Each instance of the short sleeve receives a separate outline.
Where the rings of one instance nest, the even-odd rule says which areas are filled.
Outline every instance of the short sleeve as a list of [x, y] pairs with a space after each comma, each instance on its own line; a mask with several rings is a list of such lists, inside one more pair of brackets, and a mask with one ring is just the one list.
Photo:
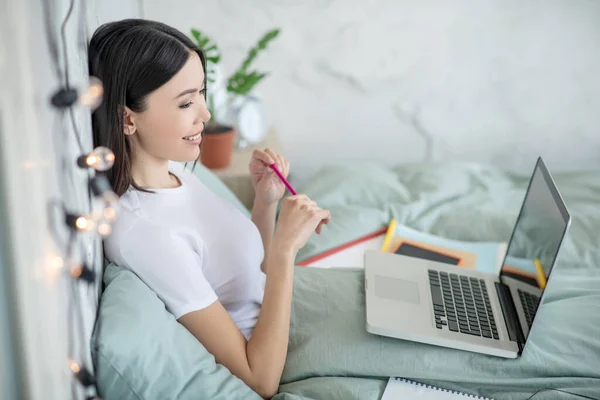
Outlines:
[[177, 318], [193, 311], [205, 308], [217, 300], [217, 296], [203, 274], [203, 249], [196, 246], [189, 240], [162, 227], [135, 225], [119, 243], [121, 262], [139, 276], [157, 295], [165, 304], [168, 310]]

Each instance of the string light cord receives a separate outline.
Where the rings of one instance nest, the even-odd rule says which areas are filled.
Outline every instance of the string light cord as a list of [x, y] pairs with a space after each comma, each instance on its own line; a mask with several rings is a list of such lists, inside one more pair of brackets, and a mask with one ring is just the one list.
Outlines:
[[44, 24], [46, 40], [51, 59], [51, 64], [53, 68], [57, 81], [61, 82], [62, 78], [62, 73], [60, 65], [59, 47], [54, 34], [51, 27], [52, 27], [53, 13], [56, 8], [54, 4], [49, 4], [52, 0], [42, 0]]
[[55, 215], [55, 211], [57, 208], [60, 210], [61, 222], [64, 221], [64, 217], [66, 213], [65, 207], [62, 202], [58, 199], [52, 199], [47, 202], [48, 223], [48, 227], [55, 242], [60, 249], [63, 254], [67, 254], [69, 240], [65, 241], [66, 242], [61, 241], [61, 233], [58, 228], [56, 221]]
[[80, 134], [75, 121], [74, 113], [73, 108], [69, 108], [68, 112], [73, 130], [78, 146], [80, 153], [85, 153], [84, 149]]
[[[80, 340], [78, 340], [79, 348], [79, 354], [81, 358], [80, 362], [85, 366], [87, 362], [87, 358], [86, 341], [81, 339], [83, 339], [85, 330], [83, 316], [81, 312], [76, 312], [76, 322], [79, 334], [80, 332]], [[82, 304], [81, 301], [79, 289], [79, 283], [80, 283], [78, 279], [71, 279], [70, 282], [71, 295], [73, 299], [75, 304], [80, 305]], [[80, 268], [85, 268], [86, 264], [84, 260]], [[83, 253], [81, 258], [84, 258], [85, 253]], [[81, 310], [79, 306], [78, 311]], [[74, 271], [70, 271], [71, 273]]]
[[66, 45], [66, 26], [72, 14], [74, 7], [74, 0], [70, 0], [69, 3], [67, 12], [61, 24], [60, 33], [62, 42], [63, 58], [65, 63], [64, 68], [64, 73], [65, 85], [67, 89], [70, 89], [69, 70], [68, 53]]
[[[75, 311], [72, 306], [72, 302], [69, 302], [67, 313], [67, 323], [68, 331], [67, 335], [68, 343], [68, 348], [67, 350], [70, 358], [74, 353], [74, 338], [72, 329], [73, 325], [73, 315]], [[75, 236], [74, 230], [69, 233], [69, 238], [67, 242], [67, 246], [65, 250], [65, 256], [68, 261], [73, 252]], [[76, 389], [75, 380], [71, 380], [70, 384], [71, 388], [71, 394], [73, 399], [76, 399]], [[67, 265], [67, 269], [71, 266]], [[66, 283], [70, 285], [70, 281]]]
[[[62, 81], [64, 88], [58, 91], [53, 97], [52, 101], [55, 106], [62, 107], [69, 107], [68, 111], [76, 141], [79, 148], [80, 153], [84, 153], [84, 148], [79, 130], [75, 121], [74, 111], [71, 105], [82, 98], [71, 86], [71, 82], [69, 70], [68, 47], [67, 49], [66, 31], [67, 25], [73, 13], [74, 7], [74, 0], [69, 0], [67, 12], [61, 23], [60, 32], [61, 43], [64, 65], [63, 77]], [[79, 15], [79, 23], [78, 30], [81, 31], [85, 16], [85, 8], [81, 8]], [[48, 37], [48, 43], [51, 48], [51, 54], [56, 55], [56, 47], [54, 38]], [[50, 8], [47, 2], [50, 0], [43, 0], [44, 5], [44, 9]], [[52, 30], [47, 26], [46, 29], [48, 33]], [[47, 17], [45, 22], [48, 23]], [[56, 63], [58, 66], [58, 59]]]
[[[84, 91], [75, 90], [72, 86], [69, 65], [67, 38], [67, 27], [73, 16], [75, 7], [74, 0], [69, 0], [67, 10], [60, 24], [60, 33], [53, 29], [53, 12], [57, 8], [52, 0], [42, 0], [46, 38], [51, 60], [51, 66], [61, 88], [52, 96], [51, 101], [57, 113], [51, 126], [53, 137], [60, 138], [59, 130], [61, 126], [66, 132], [66, 117], [75, 136], [75, 140], [80, 156], [76, 163], [70, 159], [64, 145], [66, 138], [54, 143], [54, 147], [59, 154], [57, 161], [62, 173], [58, 178], [60, 193], [74, 195], [78, 193], [67, 189], [77, 187], [77, 181], [74, 170], [79, 167], [84, 169], [88, 188], [85, 204], [86, 211], [94, 215], [94, 199], [99, 198], [104, 200], [104, 210], [96, 215], [115, 218], [115, 209], [106, 207], [112, 203], [112, 188], [103, 181], [94, 170], [102, 171], [111, 168], [114, 161], [114, 154], [108, 149], [95, 149], [90, 153], [85, 151], [81, 134], [75, 118], [75, 104], [83, 105], [93, 110], [101, 100], [103, 92], [101, 83], [90, 76], [90, 86]], [[84, 233], [102, 225], [104, 233], [110, 231], [108, 223], [95, 221], [92, 217], [70, 213], [62, 199], [50, 199], [47, 205], [49, 218], [49, 230], [65, 259], [58, 262], [68, 274], [68, 301], [67, 305], [68, 341], [68, 363], [76, 379], [71, 379], [71, 397], [77, 400], [78, 384], [82, 386], [83, 394], [87, 399], [99, 398], [90, 392], [92, 386], [96, 394], [95, 379], [86, 365], [91, 356], [86, 347], [88, 342], [85, 338], [85, 326], [82, 306], [85, 294], [90, 294], [89, 288], [95, 288], [96, 278], [101, 275], [102, 264], [98, 273], [96, 260], [98, 240], [88, 240]], [[77, 30], [77, 49], [86, 52], [88, 34], [85, 16], [85, 3], [78, 8], [79, 15]], [[96, 318], [98, 314], [98, 294], [93, 291], [93, 300], [88, 303], [94, 305]], [[57, 212], [69, 231], [67, 235], [57, 225]], [[88, 260], [88, 245], [92, 245], [91, 254], [92, 260]], [[87, 284], [88, 291], [82, 292], [84, 283]], [[64, 66], [61, 70], [61, 49]], [[82, 166], [79, 162], [82, 158], [86, 161]], [[79, 360], [75, 362], [76, 349]], [[76, 261], [76, 255], [81, 259]], [[75, 254], [79, 248], [79, 255]]]

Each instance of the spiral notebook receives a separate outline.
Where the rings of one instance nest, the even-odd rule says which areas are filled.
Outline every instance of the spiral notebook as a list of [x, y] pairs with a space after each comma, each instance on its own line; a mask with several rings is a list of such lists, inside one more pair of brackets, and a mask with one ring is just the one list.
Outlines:
[[446, 389], [413, 381], [407, 379], [395, 377], [391, 377], [389, 380], [381, 400], [395, 400], [412, 399], [435, 400], [471, 399], [486, 400], [494, 400], [488, 398]]

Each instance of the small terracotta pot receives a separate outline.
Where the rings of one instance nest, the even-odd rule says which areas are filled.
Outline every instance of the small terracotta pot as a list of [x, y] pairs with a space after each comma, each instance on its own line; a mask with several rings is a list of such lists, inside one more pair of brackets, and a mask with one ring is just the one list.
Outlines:
[[215, 126], [207, 127], [203, 135], [202, 141], [200, 145], [200, 160], [203, 165], [211, 169], [226, 168], [230, 163], [233, 150], [236, 133], [235, 129], [231, 126], [217, 125]]

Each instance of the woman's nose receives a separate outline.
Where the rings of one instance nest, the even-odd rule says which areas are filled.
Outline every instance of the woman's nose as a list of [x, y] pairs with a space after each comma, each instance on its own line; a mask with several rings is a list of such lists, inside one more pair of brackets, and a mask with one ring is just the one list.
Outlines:
[[211, 118], [212, 116], [208, 109], [206, 108], [204, 108], [204, 112], [203, 119], [202, 119], [204, 123], [208, 122]]
[[197, 119], [198, 119], [203, 123], [207, 123], [211, 118], [211, 114], [205, 104], [201, 104], [203, 105], [200, 107], [199, 113]]

